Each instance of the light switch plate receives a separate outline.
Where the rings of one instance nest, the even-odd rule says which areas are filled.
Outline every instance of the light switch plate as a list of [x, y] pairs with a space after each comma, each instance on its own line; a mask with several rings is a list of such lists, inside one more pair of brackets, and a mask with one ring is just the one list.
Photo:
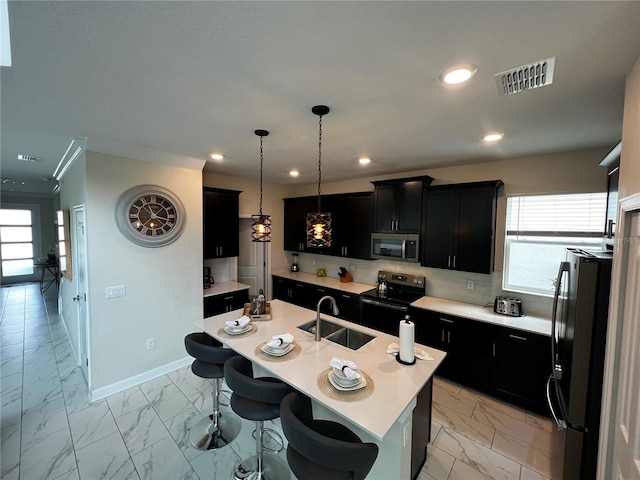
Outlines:
[[114, 286], [106, 287], [106, 298], [109, 299], [119, 297], [124, 297], [126, 294], [126, 290], [125, 285], [116, 285], [118, 286]]

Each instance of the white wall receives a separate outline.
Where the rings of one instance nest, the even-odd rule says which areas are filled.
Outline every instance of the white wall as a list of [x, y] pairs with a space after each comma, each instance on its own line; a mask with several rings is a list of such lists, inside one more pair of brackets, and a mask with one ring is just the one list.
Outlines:
[[[91, 372], [93, 389], [99, 389], [158, 368], [185, 358], [184, 335], [195, 330], [193, 322], [202, 318], [202, 172], [102, 154], [88, 151], [86, 155], [86, 216], [88, 253]], [[183, 203], [187, 213], [186, 224], [182, 234], [173, 244], [159, 248], [147, 248], [136, 245], [124, 238], [117, 228], [114, 219], [114, 208], [119, 195], [129, 188], [141, 184], [155, 184], [171, 190]], [[114, 285], [126, 285], [126, 297], [105, 299], [105, 288]], [[152, 350], [146, 350], [146, 339], [155, 337], [156, 347]]]

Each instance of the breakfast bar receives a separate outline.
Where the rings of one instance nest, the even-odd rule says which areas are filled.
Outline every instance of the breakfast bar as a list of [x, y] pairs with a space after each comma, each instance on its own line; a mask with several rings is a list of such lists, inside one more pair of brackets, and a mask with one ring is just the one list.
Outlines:
[[[391, 479], [408, 480], [415, 477], [420, 467], [411, 458], [424, 458], [424, 449], [429, 438], [430, 421], [424, 421], [424, 415], [417, 414], [416, 405], [423, 412], [431, 410], [431, 378], [446, 354], [438, 350], [417, 344], [416, 348], [426, 354], [427, 360], [417, 359], [414, 365], [404, 365], [398, 362], [394, 355], [386, 353], [389, 345], [398, 342], [398, 338], [369, 328], [332, 317], [322, 317], [339, 326], [375, 337], [355, 350], [324, 338], [316, 343], [313, 334], [298, 327], [316, 319], [317, 312], [274, 299], [271, 303], [271, 320], [252, 321], [247, 333], [232, 336], [224, 330], [226, 321], [239, 319], [243, 310], [236, 310], [195, 322], [196, 326], [252, 362], [257, 376], [264, 375], [277, 377], [312, 399], [314, 417], [337, 421], [352, 429], [364, 441], [378, 444], [380, 451], [372, 470], [367, 478], [385, 480]], [[343, 392], [333, 387], [326, 380], [332, 357], [353, 361], [367, 381], [366, 388], [356, 392]], [[259, 348], [278, 334], [290, 333], [294, 338], [293, 349], [285, 355], [276, 357], [267, 355]]]

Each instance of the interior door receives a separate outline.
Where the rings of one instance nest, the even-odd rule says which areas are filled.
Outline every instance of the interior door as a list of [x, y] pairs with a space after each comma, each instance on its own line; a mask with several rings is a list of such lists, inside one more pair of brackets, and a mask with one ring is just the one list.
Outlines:
[[638, 341], [640, 334], [640, 297], [637, 293], [640, 289], [640, 213], [636, 212], [632, 216], [628, 247], [628, 256], [623, 319], [623, 326], [621, 348], [619, 355], [620, 363], [617, 403], [616, 407], [613, 457], [614, 479], [636, 480], [640, 479], [640, 345]]
[[239, 224], [239, 245], [238, 268], [238, 281], [250, 286], [249, 291], [249, 295], [257, 295], [260, 288], [263, 289], [266, 297], [269, 298], [267, 275], [268, 275], [267, 264], [270, 242], [252, 242], [251, 231], [252, 220], [249, 218], [241, 218]]
[[88, 364], [90, 356], [89, 347], [89, 330], [87, 308], [87, 294], [88, 290], [87, 277], [86, 232], [85, 223], [85, 210], [83, 205], [74, 207], [73, 214], [74, 250], [74, 258], [77, 290], [75, 298], [77, 306], [78, 332], [78, 349], [80, 362], [82, 370], [88, 385], [91, 386]]

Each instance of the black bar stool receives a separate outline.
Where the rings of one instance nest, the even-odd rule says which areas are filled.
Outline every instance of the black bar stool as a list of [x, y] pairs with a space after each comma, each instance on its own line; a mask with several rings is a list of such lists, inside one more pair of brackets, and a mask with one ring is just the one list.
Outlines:
[[224, 376], [224, 365], [225, 361], [237, 355], [232, 349], [222, 348], [222, 344], [205, 333], [191, 333], [185, 337], [185, 346], [187, 353], [196, 359], [191, 365], [192, 373], [202, 378], [213, 379], [213, 413], [202, 419], [191, 429], [190, 436], [191, 444], [196, 448], [202, 450], [211, 450], [223, 447], [236, 438], [241, 428], [241, 421], [230, 412], [224, 416], [220, 410], [220, 403], [219, 399], [222, 380]]
[[286, 396], [281, 403], [281, 422], [283, 430], [288, 441], [287, 458], [289, 465], [295, 476], [300, 480], [363, 480], [371, 469], [378, 455], [378, 446], [373, 443], [365, 443], [354, 433], [342, 424], [333, 421], [313, 419], [310, 398], [295, 392]]
[[265, 454], [263, 445], [264, 421], [278, 418], [280, 414], [280, 401], [293, 390], [289, 385], [277, 379], [268, 377], [253, 378], [253, 368], [251, 362], [242, 357], [234, 357], [225, 362], [224, 373], [227, 384], [232, 391], [231, 407], [240, 417], [256, 422], [256, 455], [244, 460], [235, 468], [232, 478], [239, 480], [250, 478], [254, 480], [284, 480], [290, 478], [289, 470], [285, 462], [275, 455]]

